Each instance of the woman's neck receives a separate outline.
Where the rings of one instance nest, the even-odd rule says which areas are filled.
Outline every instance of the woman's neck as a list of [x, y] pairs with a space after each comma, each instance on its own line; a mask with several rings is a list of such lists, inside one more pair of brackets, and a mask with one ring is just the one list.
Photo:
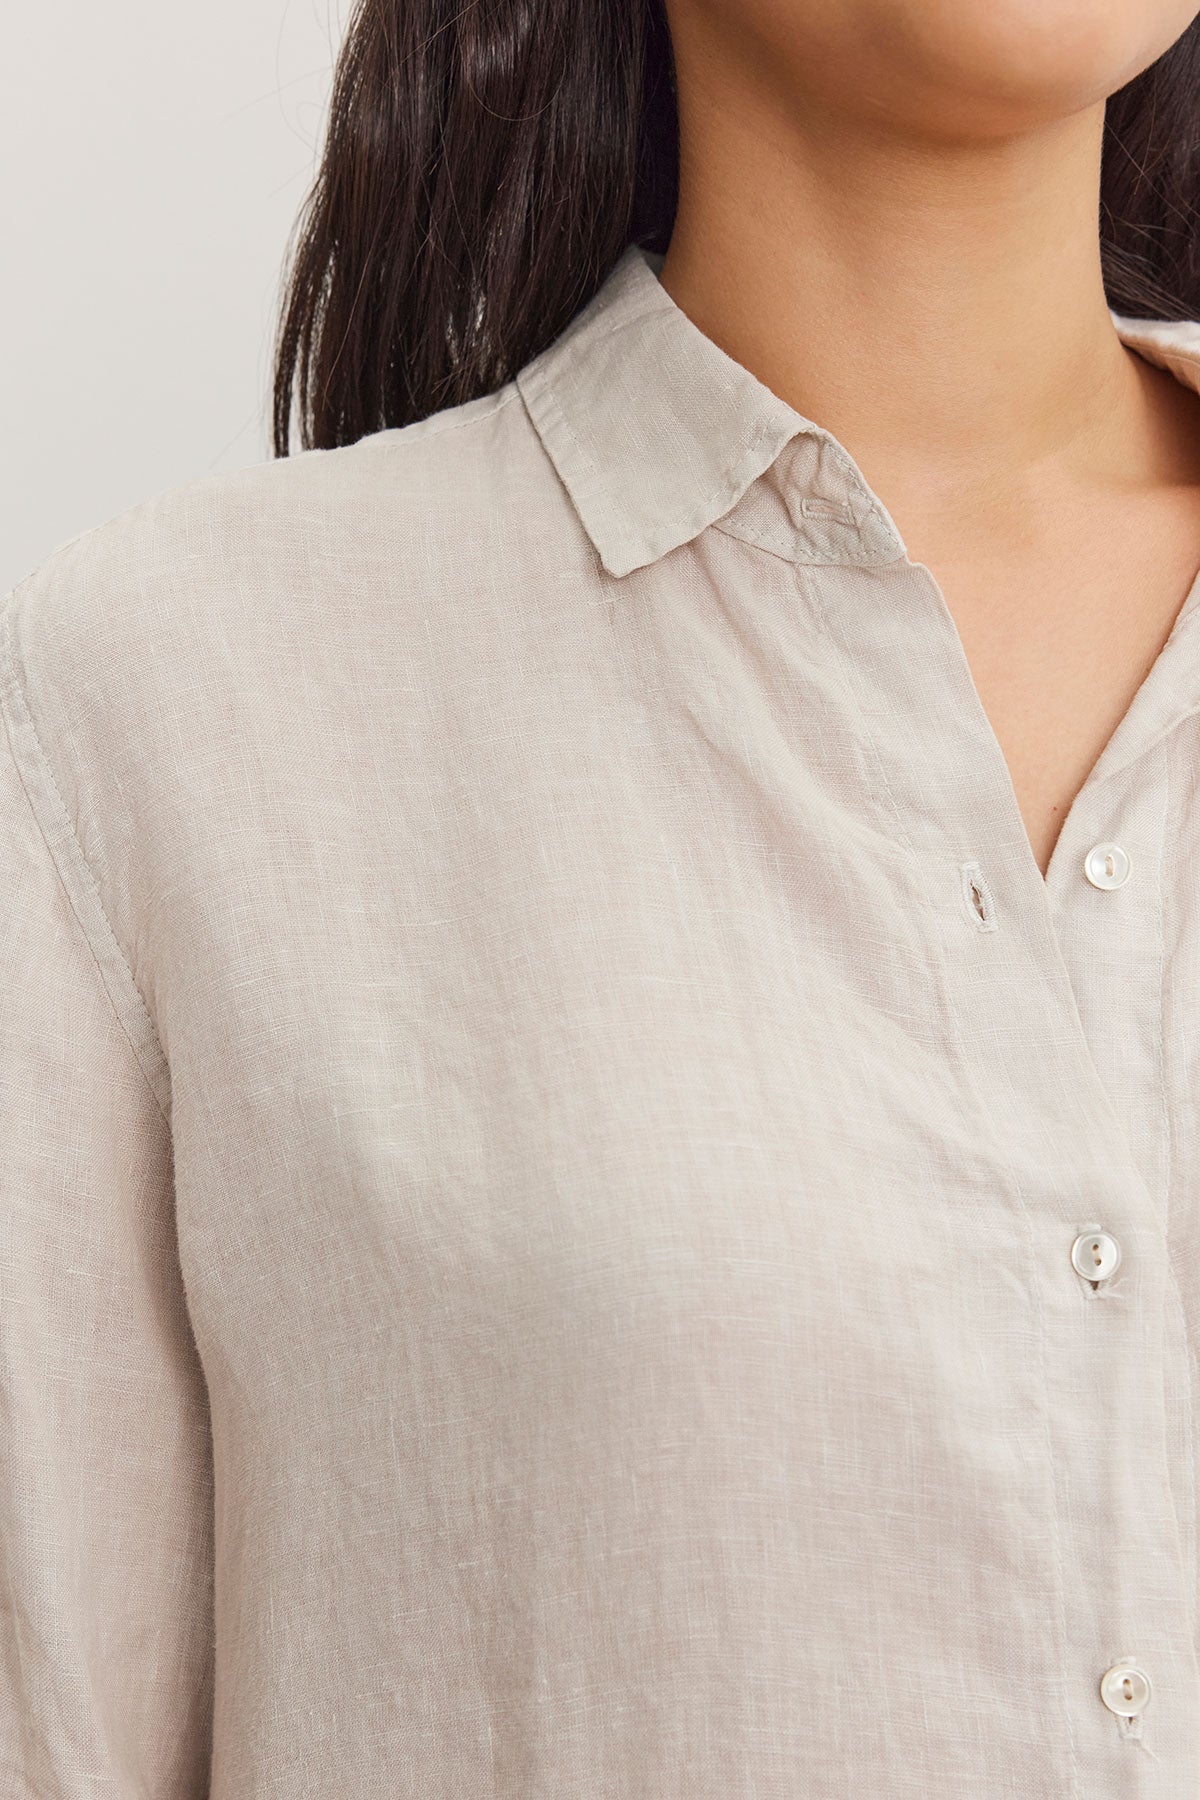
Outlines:
[[766, 84], [741, 88], [727, 67], [706, 84], [704, 67], [692, 66], [681, 116], [681, 192], [676, 224], [659, 276], [668, 293], [706, 334], [786, 401], [839, 437], [886, 499], [928, 508], [963, 506], [973, 493], [1046, 491], [1046, 483], [1119, 484], [1163, 457], [1163, 400], [1170, 385], [1121, 345], [1108, 312], [1100, 265], [1098, 202], [1103, 106], [1096, 106], [1018, 137], [980, 141], [922, 141], [879, 124], [822, 113], [813, 95], [790, 107]]

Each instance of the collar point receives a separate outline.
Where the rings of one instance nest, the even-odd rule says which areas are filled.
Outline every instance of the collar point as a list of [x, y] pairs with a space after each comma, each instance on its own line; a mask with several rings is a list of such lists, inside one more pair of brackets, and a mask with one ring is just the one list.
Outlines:
[[640, 548], [598, 547], [597, 552], [599, 563], [606, 573], [616, 578], [622, 578], [656, 560], [655, 555]]

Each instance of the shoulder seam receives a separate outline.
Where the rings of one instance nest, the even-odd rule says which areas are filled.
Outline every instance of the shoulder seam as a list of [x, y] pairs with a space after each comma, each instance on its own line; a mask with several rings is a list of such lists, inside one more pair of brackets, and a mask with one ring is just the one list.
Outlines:
[[[459, 407], [441, 409], [414, 423], [416, 427], [429, 426], [422, 437], [409, 440], [410, 444], [422, 444], [429, 439], [440, 437], [461, 429], [465, 429], [490, 418], [520, 397], [514, 378], [488, 394], [478, 396], [462, 405], [480, 408], [466, 417], [453, 417], [454, 413], [463, 409]], [[393, 448], [408, 427], [393, 427], [368, 434], [345, 448]], [[483, 410], [482, 404], [486, 399], [495, 402], [488, 410]], [[383, 446], [379, 440], [391, 437], [393, 445]], [[268, 467], [286, 459], [275, 459]]]
[[99, 972], [111, 1005], [168, 1129], [171, 1122], [171, 1090], [169, 1069], [158, 1032], [106, 912], [95, 876], [87, 859], [40, 738], [17, 671], [11, 631], [14, 589], [0, 605], [0, 711], [5, 714], [13, 759], [32, 812]]
[[[50, 547], [35, 568], [24, 575], [0, 599], [0, 609], [29, 582], [52, 568], [60, 554], [133, 519], [154, 507], [167, 503], [212, 481], [244, 479], [299, 467], [304, 461], [352, 451], [395, 450], [406, 427], [391, 427], [368, 433], [350, 443], [328, 449], [315, 447], [295, 452], [285, 458], [269, 457], [250, 463], [195, 475], [169, 488], [144, 495], [130, 505]], [[415, 448], [429, 441], [488, 420], [521, 397], [512, 378], [498, 389], [455, 407], [445, 407], [413, 423], [415, 427], [428, 427], [421, 437], [402, 446]], [[481, 409], [465, 417], [453, 416], [468, 407]], [[494, 402], [487, 410], [482, 410], [484, 401]]]

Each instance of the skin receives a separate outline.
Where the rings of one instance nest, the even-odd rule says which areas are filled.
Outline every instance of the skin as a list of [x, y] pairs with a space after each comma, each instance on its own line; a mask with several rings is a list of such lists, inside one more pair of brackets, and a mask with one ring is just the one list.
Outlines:
[[912, 560], [924, 563], [940, 587], [1009, 769], [1033, 853], [1043, 876], [1072, 800], [1157, 656], [1200, 565], [1200, 398], [1121, 344], [1109, 314], [1101, 274], [1098, 210], [1104, 102], [1179, 38], [1198, 10], [1177, 0], [667, 0], [680, 100], [681, 204], [659, 279], [703, 331], [783, 398], [837, 435], [893, 517]]

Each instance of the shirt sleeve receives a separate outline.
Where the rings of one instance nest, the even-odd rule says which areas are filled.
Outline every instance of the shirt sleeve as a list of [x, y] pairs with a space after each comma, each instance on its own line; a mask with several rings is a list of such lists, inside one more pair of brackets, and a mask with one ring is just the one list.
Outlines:
[[211, 1432], [202, 1369], [189, 1323], [175, 1232], [169, 1097], [149, 1055], [157, 1037], [147, 1015], [137, 1027], [132, 977], [102, 924], [103, 911], [11, 670], [0, 656], [0, 1792], [14, 1800], [77, 1800], [100, 1793], [197, 1800], [208, 1791], [213, 1681]]

